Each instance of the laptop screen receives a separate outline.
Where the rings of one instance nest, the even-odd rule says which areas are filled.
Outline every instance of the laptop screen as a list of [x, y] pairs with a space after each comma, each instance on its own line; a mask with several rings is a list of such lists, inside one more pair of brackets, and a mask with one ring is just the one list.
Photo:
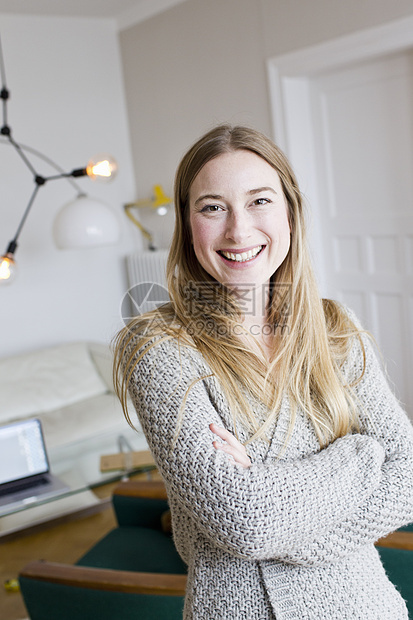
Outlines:
[[40, 422], [38, 419], [32, 419], [15, 423], [0, 427], [0, 484], [3, 484], [38, 474], [42, 474], [47, 473], [49, 469]]

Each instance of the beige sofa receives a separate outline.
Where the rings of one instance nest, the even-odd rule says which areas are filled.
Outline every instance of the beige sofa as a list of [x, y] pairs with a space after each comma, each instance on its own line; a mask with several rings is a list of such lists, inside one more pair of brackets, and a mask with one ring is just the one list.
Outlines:
[[[112, 355], [108, 345], [86, 342], [64, 344], [6, 358], [0, 359], [0, 425], [26, 418], [37, 417], [41, 420], [48, 452], [55, 472], [64, 468], [64, 462], [78, 450], [79, 454], [91, 453], [96, 454], [112, 453], [117, 450], [117, 440], [120, 435], [125, 436], [135, 450], [148, 449], [142, 433], [136, 433], [125, 421], [121, 407], [114, 391], [112, 379]], [[96, 470], [99, 462], [94, 459]]]

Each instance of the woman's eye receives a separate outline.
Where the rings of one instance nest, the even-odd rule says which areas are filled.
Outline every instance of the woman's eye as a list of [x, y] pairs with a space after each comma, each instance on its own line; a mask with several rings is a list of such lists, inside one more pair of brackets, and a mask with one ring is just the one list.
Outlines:
[[216, 212], [222, 209], [222, 207], [218, 205], [206, 205], [202, 208], [202, 212], [207, 213], [211, 213]]
[[255, 200], [253, 204], [256, 205], [265, 205], [271, 202], [270, 201], [268, 198], [259, 198]]

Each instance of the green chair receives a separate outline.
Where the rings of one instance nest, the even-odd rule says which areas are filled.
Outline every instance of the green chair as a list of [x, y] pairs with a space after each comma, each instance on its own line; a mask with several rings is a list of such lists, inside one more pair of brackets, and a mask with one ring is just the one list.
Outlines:
[[74, 565], [68, 565], [39, 561], [28, 564], [19, 575], [20, 588], [31, 620], [89, 620], [94, 617], [103, 620], [182, 620], [186, 581], [186, 566], [176, 551], [171, 535], [162, 524], [168, 512], [165, 489], [162, 482], [153, 481], [123, 482], [115, 489], [112, 500], [119, 527], [112, 530]]
[[391, 534], [387, 537], [378, 541], [377, 546], [384, 567], [389, 578], [396, 587], [406, 602], [409, 614], [409, 617], [413, 619], [413, 523]]

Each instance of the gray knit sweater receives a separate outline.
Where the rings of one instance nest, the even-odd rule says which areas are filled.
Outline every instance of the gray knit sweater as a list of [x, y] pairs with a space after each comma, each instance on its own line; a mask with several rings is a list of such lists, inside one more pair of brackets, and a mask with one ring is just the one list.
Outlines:
[[[363, 378], [356, 388], [360, 406], [362, 428], [360, 434], [347, 435], [321, 451], [313, 429], [305, 414], [300, 412], [287, 450], [278, 458], [289, 424], [289, 404], [285, 397], [278, 419], [271, 430], [271, 444], [258, 440], [247, 447], [254, 463], [248, 470], [234, 464], [226, 454], [214, 449], [209, 424], [214, 422], [234, 432], [228, 405], [216, 379], [212, 377], [196, 382], [189, 392], [182, 424], [176, 444], [174, 440], [179, 408], [188, 387], [198, 378], [212, 373], [199, 353], [172, 340], [156, 344], [137, 365], [130, 388], [130, 394], [149, 444], [166, 485], [172, 516], [175, 545], [188, 567], [188, 582], [184, 614], [185, 620], [321, 620], [402, 620], [408, 617], [404, 601], [386, 576], [373, 543], [380, 537], [413, 520], [413, 434], [411, 425], [389, 388], [370, 343], [366, 337], [367, 368]], [[363, 359], [360, 345], [356, 342], [342, 370], [347, 381], [361, 374]], [[265, 408], [260, 402], [253, 402], [257, 415], [265, 417]], [[247, 439], [244, 429], [237, 427], [241, 441]]]

